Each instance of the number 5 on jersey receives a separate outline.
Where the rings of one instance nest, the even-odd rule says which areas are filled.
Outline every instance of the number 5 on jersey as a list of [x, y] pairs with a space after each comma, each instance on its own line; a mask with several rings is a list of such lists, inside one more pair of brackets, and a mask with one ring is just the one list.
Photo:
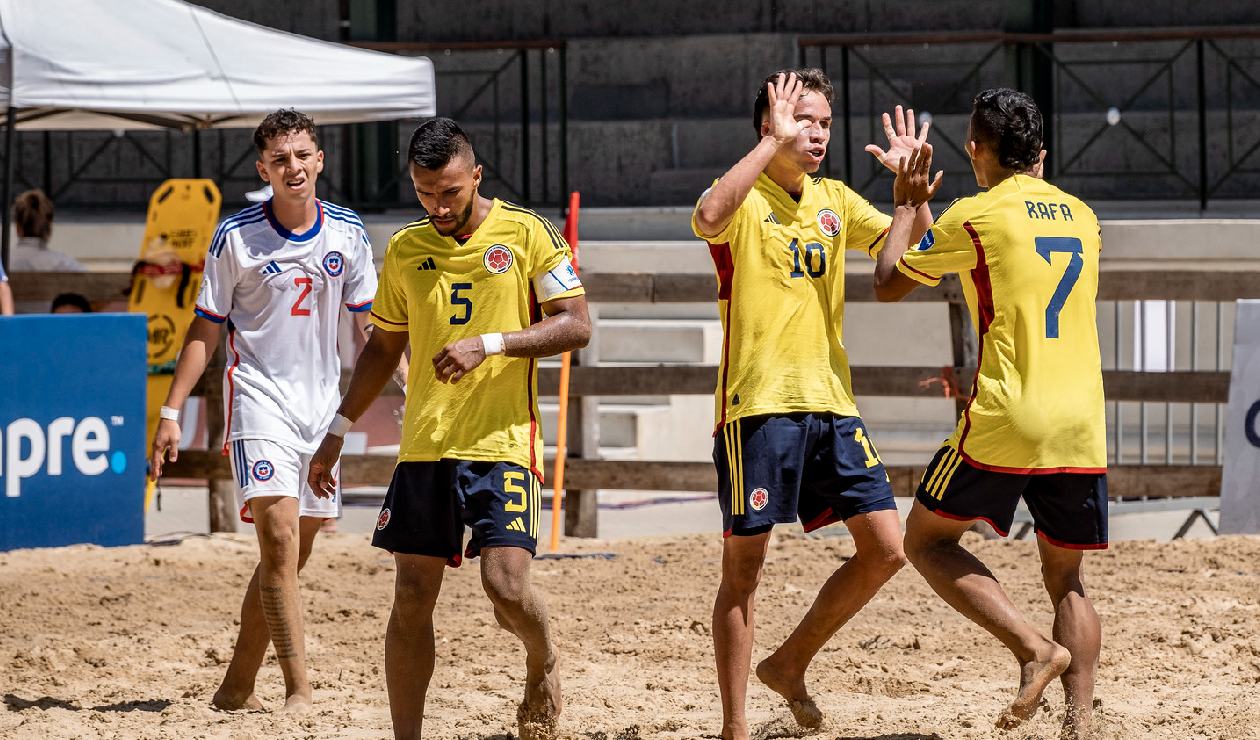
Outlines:
[[463, 313], [457, 313], [449, 318], [450, 325], [461, 325], [466, 324], [470, 321], [473, 307], [471, 299], [465, 295], [460, 295], [461, 291], [471, 291], [473, 287], [471, 283], [453, 283], [450, 298], [452, 306]]

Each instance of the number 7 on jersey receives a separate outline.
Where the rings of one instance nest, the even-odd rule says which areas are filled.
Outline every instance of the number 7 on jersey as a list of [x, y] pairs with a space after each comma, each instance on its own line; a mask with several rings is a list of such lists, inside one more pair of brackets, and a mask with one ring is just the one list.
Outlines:
[[1050, 300], [1045, 312], [1045, 338], [1059, 338], [1059, 316], [1082, 271], [1084, 263], [1082, 255], [1083, 247], [1080, 239], [1073, 237], [1035, 237], [1035, 250], [1049, 264], [1053, 265], [1052, 256], [1055, 252], [1070, 253], [1070, 257], [1064, 274]]

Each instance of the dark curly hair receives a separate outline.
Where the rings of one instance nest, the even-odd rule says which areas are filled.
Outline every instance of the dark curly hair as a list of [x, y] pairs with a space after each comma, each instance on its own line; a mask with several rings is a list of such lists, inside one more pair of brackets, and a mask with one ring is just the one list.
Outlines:
[[438, 117], [425, 122], [415, 129], [410, 139], [407, 156], [410, 162], [424, 169], [435, 170], [442, 168], [458, 156], [474, 153], [470, 138], [458, 123], [450, 118]]
[[253, 142], [257, 152], [261, 153], [265, 150], [269, 142], [275, 137], [298, 132], [307, 132], [318, 149], [319, 144], [314, 122], [312, 118], [303, 113], [291, 108], [282, 108], [266, 116], [254, 131]]
[[973, 139], [993, 146], [1002, 167], [1016, 171], [1025, 171], [1037, 163], [1043, 144], [1043, 117], [1034, 100], [1025, 93], [1006, 88], [996, 88], [981, 92], [974, 98], [971, 125]]
[[793, 73], [803, 82], [804, 90], [817, 92], [822, 95], [829, 105], [833, 102], [834, 90], [831, 82], [828, 77], [821, 69], [815, 68], [781, 69], [768, 76], [761, 84], [755, 99], [753, 115], [753, 126], [760, 136], [763, 113], [769, 108], [767, 85], [775, 83], [779, 75], [787, 75]]

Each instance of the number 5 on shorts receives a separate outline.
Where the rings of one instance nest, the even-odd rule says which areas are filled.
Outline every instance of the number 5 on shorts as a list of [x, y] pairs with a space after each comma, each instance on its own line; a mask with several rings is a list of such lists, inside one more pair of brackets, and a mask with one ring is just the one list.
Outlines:
[[505, 471], [503, 483], [505, 493], [510, 497], [519, 494], [519, 502], [510, 500], [505, 503], [505, 511], [514, 513], [527, 511], [527, 489], [518, 484], [525, 480], [525, 473], [520, 471]]

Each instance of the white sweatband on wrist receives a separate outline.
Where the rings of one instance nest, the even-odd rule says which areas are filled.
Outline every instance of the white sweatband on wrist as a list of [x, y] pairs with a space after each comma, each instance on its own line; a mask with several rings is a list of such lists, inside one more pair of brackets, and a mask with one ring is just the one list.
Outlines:
[[348, 431], [352, 428], [354, 422], [340, 414], [336, 414], [328, 427], [327, 434], [339, 437], [344, 437]]
[[160, 418], [177, 422], [179, 422], [181, 414], [179, 410], [164, 405], [160, 407], [159, 414]]
[[502, 333], [491, 333], [481, 335], [484, 347], [484, 351], [487, 356], [503, 354], [505, 350], [504, 339]]

